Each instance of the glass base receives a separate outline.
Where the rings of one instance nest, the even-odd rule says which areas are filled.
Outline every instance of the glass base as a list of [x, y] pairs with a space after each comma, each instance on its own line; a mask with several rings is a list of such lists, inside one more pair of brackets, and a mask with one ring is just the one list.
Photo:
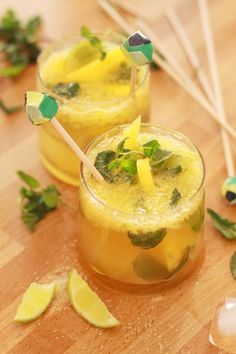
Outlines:
[[43, 155], [44, 154], [40, 154], [40, 159], [44, 166], [48, 171], [49, 173], [59, 180], [67, 184], [77, 187], [79, 186], [79, 173], [78, 171], [78, 176], [77, 178], [73, 178], [73, 177], [65, 173], [60, 169], [58, 169], [47, 160]]
[[96, 283], [100, 286], [111, 289], [118, 292], [127, 293], [139, 296], [145, 296], [154, 295], [159, 293], [163, 291], [167, 291], [181, 285], [187, 281], [191, 284], [193, 284], [196, 282], [196, 278], [198, 274], [201, 269], [204, 259], [205, 255], [205, 248], [203, 244], [202, 247], [199, 251], [200, 251], [197, 258], [191, 262], [188, 267], [184, 268], [178, 275], [171, 279], [167, 281], [163, 281], [159, 283], [147, 284], [134, 284], [112, 279], [107, 276], [100, 273], [91, 268], [91, 266], [84, 257], [80, 253], [79, 261], [84, 273]]

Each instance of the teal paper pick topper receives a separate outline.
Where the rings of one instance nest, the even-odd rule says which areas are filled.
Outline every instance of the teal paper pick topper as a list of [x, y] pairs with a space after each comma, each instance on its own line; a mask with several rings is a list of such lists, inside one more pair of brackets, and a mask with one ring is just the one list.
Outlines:
[[153, 50], [153, 46], [151, 41], [143, 34], [139, 31], [138, 31], [133, 34], [126, 40], [125, 40], [121, 46], [121, 49], [126, 58], [133, 64], [137, 65], [138, 66], [142, 66], [151, 62], [152, 60]]
[[236, 177], [234, 176], [232, 177], [228, 177], [224, 182], [221, 188], [221, 193], [224, 198], [231, 204], [235, 204], [236, 202]]
[[35, 91], [28, 91], [25, 95], [25, 109], [28, 116], [31, 122], [35, 125], [42, 125], [40, 124], [48, 123], [56, 114], [58, 110], [58, 104], [56, 100], [52, 97], [44, 93], [39, 92]]

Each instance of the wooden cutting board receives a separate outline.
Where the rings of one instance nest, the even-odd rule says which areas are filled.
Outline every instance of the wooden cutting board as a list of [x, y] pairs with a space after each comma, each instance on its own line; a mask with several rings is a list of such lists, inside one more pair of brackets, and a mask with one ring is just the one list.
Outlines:
[[[229, 272], [229, 259], [236, 247], [235, 243], [224, 240], [212, 227], [207, 216], [205, 225], [205, 258], [194, 274], [181, 284], [171, 289], [166, 289], [132, 292], [125, 287], [115, 286], [111, 288], [101, 283], [80, 264], [77, 241], [79, 226], [77, 222], [77, 190], [60, 183], [47, 173], [39, 160], [36, 131], [28, 122], [23, 111], [11, 116], [0, 115], [0, 353], [44, 354], [59, 353], [114, 354], [118, 353], [187, 354], [224, 353], [208, 342], [210, 320], [213, 315], [217, 305], [224, 297], [236, 294], [236, 284]], [[226, 173], [219, 131], [218, 127], [206, 113], [179, 87], [163, 71], [152, 71], [152, 121], [181, 131], [189, 136], [200, 149], [205, 159], [207, 171], [206, 182], [206, 205], [236, 220], [234, 207], [229, 208], [219, 194], [219, 189]], [[15, 324], [12, 320], [25, 288], [33, 281], [46, 281], [56, 278], [65, 281], [67, 271], [72, 267], [76, 267], [107, 304], [113, 313], [122, 323], [121, 327], [109, 330], [96, 329], [85, 322], [72, 310], [64, 293], [58, 296], [51, 309], [38, 320], [28, 325]], [[34, 1], [20, 0], [0, 0], [0, 16], [7, 7], [16, 8], [23, 19], [34, 14], [40, 14], [44, 21], [44, 36], [50, 38], [58, 38], [62, 35], [78, 29], [83, 24], [100, 29], [117, 28], [115, 24], [100, 10], [95, 1], [71, 0]], [[235, 127], [236, 103], [235, 97], [236, 79], [235, 65], [236, 61], [236, 23], [235, 0], [209, 0], [211, 18], [215, 35], [218, 60], [227, 114], [231, 122]], [[73, 208], [63, 207], [49, 215], [38, 227], [34, 234], [29, 233], [21, 222], [17, 201], [19, 188], [21, 184], [14, 172], [18, 169], [22, 169], [37, 177], [45, 184], [56, 183], [64, 198]], [[0, 97], [8, 104], [22, 104], [25, 89], [35, 89], [35, 67], [31, 66], [22, 76], [14, 80], [0, 79]], [[203, 66], [207, 68], [203, 41], [201, 33], [196, 0], [175, 0], [178, 10], [201, 56]], [[172, 50], [174, 55], [181, 60], [184, 66], [189, 70], [188, 64], [183, 58], [180, 48], [171, 31], [164, 20], [155, 19], [153, 25]], [[150, 12], [154, 11], [152, 0], [150, 7]]]

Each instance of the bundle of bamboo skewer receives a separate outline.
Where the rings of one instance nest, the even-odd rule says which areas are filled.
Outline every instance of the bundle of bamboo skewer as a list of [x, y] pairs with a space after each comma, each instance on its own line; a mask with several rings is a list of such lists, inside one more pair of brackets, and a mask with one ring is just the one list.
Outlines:
[[[171, 53], [169, 49], [159, 36], [152, 28], [146, 15], [142, 17], [142, 11], [131, 3], [123, 0], [112, 0], [112, 4], [109, 0], [97, 0], [98, 3], [109, 16], [122, 28], [125, 33], [130, 34], [136, 30], [132, 24], [121, 15], [118, 9], [123, 9], [131, 15], [138, 28], [151, 38], [156, 51], [153, 56], [153, 60], [171, 77], [193, 97], [210, 115], [219, 125], [221, 129], [221, 134], [228, 177], [234, 177], [235, 171], [233, 156], [229, 136], [233, 139], [236, 139], [236, 131], [228, 122], [226, 118], [220, 85], [213, 39], [209, 18], [207, 0], [198, 0], [199, 10], [202, 26], [203, 33], [211, 75], [211, 83], [209, 83], [206, 75], [202, 67], [197, 53], [181, 21], [170, 2], [165, 6], [164, 14], [174, 31], [192, 67], [195, 72], [202, 89], [201, 91], [196, 82], [194, 82], [186, 70], [182, 67]], [[157, 54], [161, 53], [163, 57]]]

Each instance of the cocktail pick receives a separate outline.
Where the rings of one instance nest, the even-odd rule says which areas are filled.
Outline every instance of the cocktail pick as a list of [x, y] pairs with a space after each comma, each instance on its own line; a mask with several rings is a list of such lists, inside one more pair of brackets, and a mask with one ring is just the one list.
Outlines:
[[151, 41], [143, 34], [139, 30], [129, 37], [122, 43], [121, 48], [122, 52], [131, 64], [130, 91], [132, 95], [135, 93], [135, 89], [137, 74], [137, 67], [142, 66], [151, 62], [153, 53], [153, 46]]
[[35, 91], [28, 91], [25, 95], [25, 109], [28, 116], [33, 125], [41, 125], [50, 122], [55, 128], [67, 143], [80, 159], [98, 182], [104, 181], [102, 176], [94, 166], [92, 163], [75, 142], [58, 121], [55, 117], [59, 107], [57, 101], [52, 97], [44, 93]]

